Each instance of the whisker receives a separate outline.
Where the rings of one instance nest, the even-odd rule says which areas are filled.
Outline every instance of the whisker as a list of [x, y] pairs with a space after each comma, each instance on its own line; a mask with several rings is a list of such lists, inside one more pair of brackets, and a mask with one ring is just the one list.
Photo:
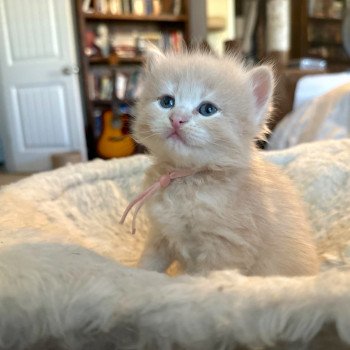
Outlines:
[[154, 132], [152, 133], [141, 133], [140, 135], [144, 141], [145, 140], [146, 140], [153, 137], [161, 135], [161, 133]]

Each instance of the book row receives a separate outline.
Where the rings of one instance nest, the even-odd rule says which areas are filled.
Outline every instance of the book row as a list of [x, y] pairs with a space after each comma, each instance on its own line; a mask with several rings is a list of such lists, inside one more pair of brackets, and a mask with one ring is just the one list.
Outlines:
[[111, 71], [92, 71], [89, 75], [89, 98], [94, 101], [95, 100], [110, 101], [114, 98], [121, 100], [130, 100], [132, 101], [138, 98], [140, 91], [140, 83], [141, 69], [138, 68], [133, 70], [125, 71], [118, 70], [117, 72]]
[[125, 58], [130, 58], [143, 55], [146, 49], [147, 43], [150, 42], [164, 51], [170, 50], [178, 52], [182, 49], [184, 41], [182, 30], [170, 30], [161, 32], [156, 30], [146, 30], [138, 31], [122, 30], [121, 28], [109, 27], [104, 24], [100, 24], [97, 26], [88, 28], [85, 34], [85, 54], [89, 57], [96, 56], [107, 57], [112, 54]]
[[88, 13], [98, 13], [102, 14], [123, 15], [151, 15], [170, 14], [176, 16], [180, 15], [182, 11], [182, 0], [167, 0], [169, 1], [153, 0], [89, 0], [83, 0], [83, 12]]

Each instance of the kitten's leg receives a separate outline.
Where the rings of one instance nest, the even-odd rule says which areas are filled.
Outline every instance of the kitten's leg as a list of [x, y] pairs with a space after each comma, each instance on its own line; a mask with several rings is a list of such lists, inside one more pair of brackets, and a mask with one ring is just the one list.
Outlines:
[[153, 234], [146, 243], [145, 248], [141, 256], [138, 266], [143, 269], [155, 271], [160, 272], [165, 272], [170, 265], [174, 260], [172, 252], [170, 251], [168, 243], [166, 239], [160, 235]]

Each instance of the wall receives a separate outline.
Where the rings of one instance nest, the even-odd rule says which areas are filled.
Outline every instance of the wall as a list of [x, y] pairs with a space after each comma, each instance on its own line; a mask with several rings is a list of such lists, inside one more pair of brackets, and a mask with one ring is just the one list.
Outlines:
[[0, 164], [4, 163], [4, 160], [3, 147], [1, 139], [0, 140]]
[[208, 31], [207, 39], [210, 46], [216, 51], [220, 54], [222, 54], [224, 49], [224, 42], [227, 40], [231, 40], [235, 38], [235, 28], [234, 19], [235, 15], [234, 10], [235, 6], [235, 0], [207, 0], [207, 17], [224, 17], [226, 20], [226, 27], [224, 30], [214, 31]]
[[192, 43], [198, 44], [205, 40], [207, 36], [206, 15], [206, 2], [211, 0], [190, 0], [189, 3], [190, 25], [189, 32]]

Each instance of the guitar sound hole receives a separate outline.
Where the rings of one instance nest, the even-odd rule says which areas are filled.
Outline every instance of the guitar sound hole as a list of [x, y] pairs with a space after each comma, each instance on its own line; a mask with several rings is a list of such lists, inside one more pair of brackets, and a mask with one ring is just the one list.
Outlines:
[[123, 126], [121, 129], [121, 132], [123, 135], [127, 135], [131, 133], [130, 132], [129, 121], [124, 121]]

